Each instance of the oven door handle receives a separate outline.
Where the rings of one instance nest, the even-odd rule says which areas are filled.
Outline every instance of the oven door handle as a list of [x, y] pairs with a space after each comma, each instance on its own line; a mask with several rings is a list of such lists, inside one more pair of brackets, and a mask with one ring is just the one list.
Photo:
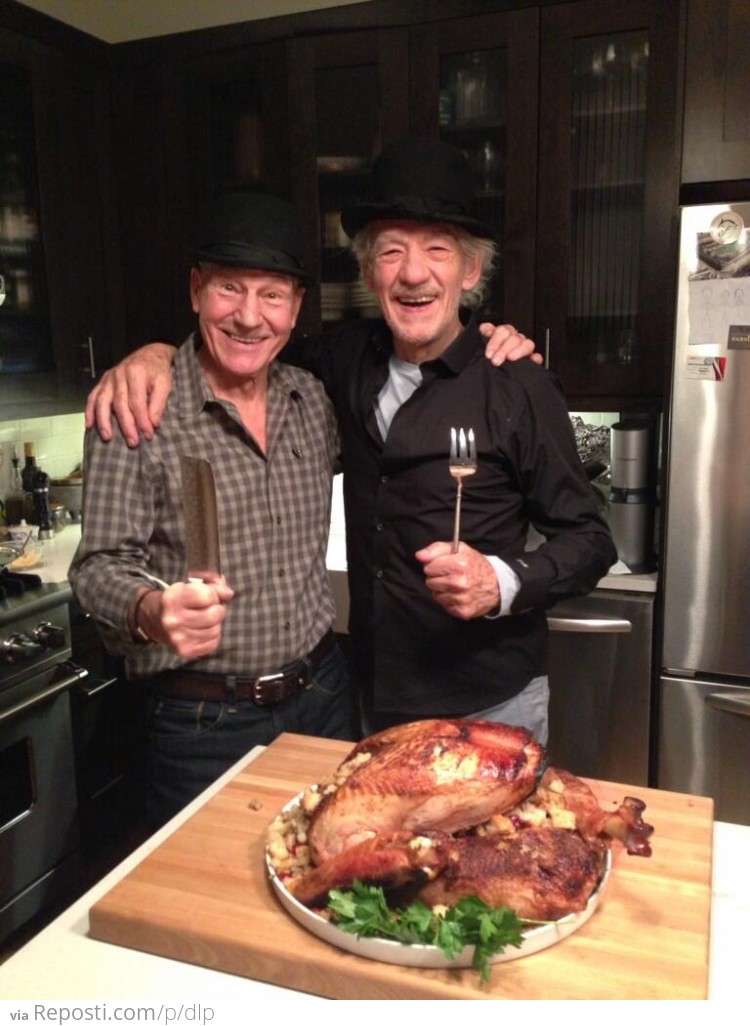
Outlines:
[[81, 679], [81, 677], [86, 675], [86, 671], [68, 664], [66, 675], [56, 681], [43, 690], [16, 704], [7, 709], [0, 711], [0, 724], [5, 723], [23, 713], [27, 712], [63, 691], [68, 690]]
[[632, 633], [632, 622], [626, 619], [586, 618], [547, 616], [548, 630], [558, 632], [603, 633]]

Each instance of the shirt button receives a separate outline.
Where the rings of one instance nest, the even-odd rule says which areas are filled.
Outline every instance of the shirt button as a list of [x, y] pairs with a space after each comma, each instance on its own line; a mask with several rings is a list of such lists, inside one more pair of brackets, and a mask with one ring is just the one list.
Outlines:
[[383, 571], [378, 569], [375, 573], [375, 577], [379, 579], [383, 578]]
[[383, 474], [385, 475], [381, 475], [381, 483], [387, 483], [389, 479], [389, 475]]
[[280, 515], [277, 515], [276, 518], [276, 524], [280, 526], [281, 522], [282, 519]]
[[376, 531], [381, 531], [384, 529], [384, 525], [381, 521], [376, 524]]
[[285, 575], [285, 571], [283, 568], [279, 570], [279, 577], [284, 577]]
[[284, 624], [284, 630], [288, 631], [289, 630], [290, 630], [291, 625], [289, 621], [286, 621]]

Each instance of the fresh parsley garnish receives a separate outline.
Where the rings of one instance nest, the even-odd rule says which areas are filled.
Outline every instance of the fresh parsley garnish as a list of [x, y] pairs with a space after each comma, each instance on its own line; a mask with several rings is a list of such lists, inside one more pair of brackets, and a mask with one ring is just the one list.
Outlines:
[[485, 983], [490, 979], [490, 958], [509, 946], [521, 947], [524, 922], [509, 908], [493, 908], [477, 897], [464, 898], [440, 916], [421, 902], [413, 902], [402, 909], [391, 909], [387, 904], [381, 887], [365, 885], [355, 879], [351, 890], [330, 890], [328, 907], [335, 923], [342, 931], [366, 938], [385, 938], [408, 944], [425, 944], [437, 946], [448, 959], [454, 959], [467, 945], [474, 946], [472, 965]]

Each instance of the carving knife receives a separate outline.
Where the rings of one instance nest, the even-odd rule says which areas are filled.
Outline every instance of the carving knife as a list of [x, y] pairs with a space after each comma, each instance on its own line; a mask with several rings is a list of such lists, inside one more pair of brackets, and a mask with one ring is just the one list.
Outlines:
[[197, 457], [181, 455], [180, 461], [185, 528], [188, 579], [192, 581], [203, 581], [207, 576], [221, 573], [220, 540], [216, 490], [211, 464], [207, 460]]

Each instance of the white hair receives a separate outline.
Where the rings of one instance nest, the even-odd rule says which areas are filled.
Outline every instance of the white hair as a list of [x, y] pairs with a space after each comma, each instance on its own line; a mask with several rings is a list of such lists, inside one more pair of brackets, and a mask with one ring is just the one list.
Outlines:
[[[462, 291], [460, 301], [462, 307], [475, 308], [480, 307], [487, 294], [490, 281], [495, 271], [498, 252], [497, 245], [493, 240], [473, 235], [464, 229], [454, 225], [440, 223], [440, 228], [444, 230], [458, 242], [467, 261], [472, 262], [479, 256], [481, 263], [481, 274], [476, 284], [472, 289]], [[352, 238], [351, 249], [359, 265], [361, 274], [364, 278], [372, 270], [374, 249], [378, 231], [376, 227], [377, 222], [369, 222]]]

